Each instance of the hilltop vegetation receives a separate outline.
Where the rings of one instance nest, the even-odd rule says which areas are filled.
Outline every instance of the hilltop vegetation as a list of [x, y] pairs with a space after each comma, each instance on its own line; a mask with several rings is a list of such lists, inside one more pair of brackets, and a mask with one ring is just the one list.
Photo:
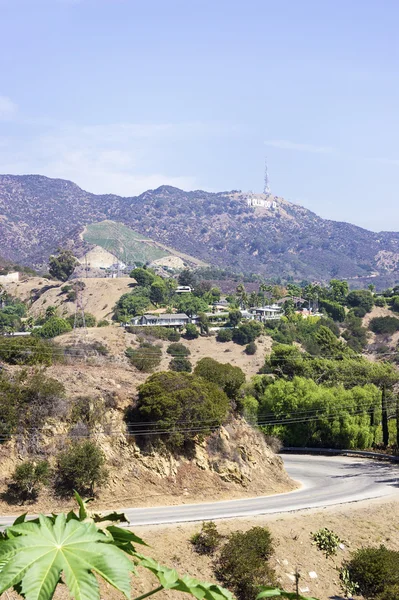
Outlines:
[[6, 259], [41, 266], [58, 246], [72, 240], [78, 249], [82, 244], [80, 236], [86, 226], [104, 221], [115, 220], [131, 228], [140, 235], [214, 265], [229, 268], [237, 272], [251, 272], [270, 277], [277, 273], [286, 278], [327, 280], [332, 277], [349, 277], [357, 284], [371, 275], [380, 285], [396, 279], [395, 272], [399, 263], [399, 233], [373, 233], [349, 224], [324, 220], [306, 209], [278, 198], [276, 209], [255, 209], [247, 205], [245, 194], [229, 192], [213, 193], [202, 191], [187, 192], [167, 186], [148, 191], [136, 197], [124, 198], [113, 195], [96, 195], [83, 191], [71, 182], [33, 175], [25, 176], [2, 175], [0, 179], [0, 237], [3, 241], [0, 251]]

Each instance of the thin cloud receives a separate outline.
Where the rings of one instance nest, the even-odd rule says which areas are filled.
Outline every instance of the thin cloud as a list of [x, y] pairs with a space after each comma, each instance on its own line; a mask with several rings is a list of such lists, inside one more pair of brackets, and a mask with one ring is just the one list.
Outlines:
[[284, 150], [289, 150], [293, 151], [313, 153], [326, 154], [330, 154], [334, 152], [333, 148], [326, 146], [320, 146], [309, 144], [303, 143], [299, 143], [288, 140], [267, 140], [263, 143], [268, 146]]
[[17, 112], [17, 106], [10, 98], [6, 96], [0, 95], [0, 119], [6, 119], [6, 120], [14, 117]]

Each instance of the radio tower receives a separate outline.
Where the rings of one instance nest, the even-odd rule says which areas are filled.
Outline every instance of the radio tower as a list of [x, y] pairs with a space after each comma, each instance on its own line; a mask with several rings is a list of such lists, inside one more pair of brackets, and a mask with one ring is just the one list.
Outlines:
[[268, 171], [267, 158], [265, 161], [264, 186], [263, 194], [270, 195], [271, 191], [270, 188]]

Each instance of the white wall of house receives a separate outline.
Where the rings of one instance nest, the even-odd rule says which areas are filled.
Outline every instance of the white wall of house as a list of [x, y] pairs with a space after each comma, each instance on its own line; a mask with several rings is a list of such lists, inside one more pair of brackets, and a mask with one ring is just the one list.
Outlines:
[[9, 273], [6, 275], [0, 275], [0, 283], [4, 283], [17, 282], [19, 281], [19, 272], [11, 272], [13, 273]]

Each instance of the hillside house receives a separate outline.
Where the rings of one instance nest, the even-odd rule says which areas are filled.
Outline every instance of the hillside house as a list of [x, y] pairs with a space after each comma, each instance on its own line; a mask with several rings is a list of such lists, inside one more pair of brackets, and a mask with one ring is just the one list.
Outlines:
[[176, 289], [176, 293], [178, 294], [187, 293], [191, 293], [193, 290], [194, 289], [190, 286], [178, 286]]
[[189, 317], [184, 313], [179, 313], [173, 314], [165, 313], [156, 315], [147, 314], [140, 316], [134, 317], [131, 321], [129, 325], [146, 327], [147, 326], [177, 327], [180, 328], [186, 326], [187, 324], [195, 322], [195, 319]]
[[283, 310], [277, 305], [269, 305], [271, 306], [258, 307], [254, 307], [249, 309], [249, 313], [257, 320], [264, 322], [274, 320], [280, 320], [283, 314]]

